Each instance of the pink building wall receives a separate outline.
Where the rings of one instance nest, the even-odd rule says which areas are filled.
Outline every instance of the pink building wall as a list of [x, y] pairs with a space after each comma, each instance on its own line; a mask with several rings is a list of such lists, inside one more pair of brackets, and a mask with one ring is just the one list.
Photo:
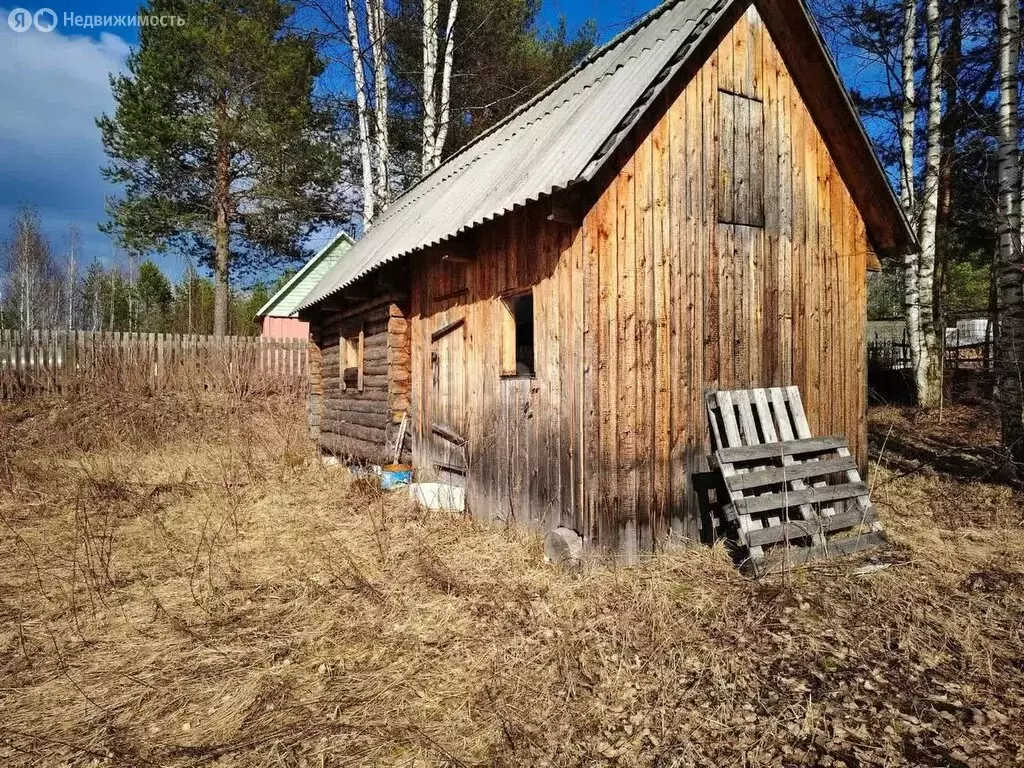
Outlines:
[[292, 317], [279, 317], [267, 316], [262, 319], [261, 329], [261, 336], [266, 338], [289, 339], [309, 337], [309, 323]]

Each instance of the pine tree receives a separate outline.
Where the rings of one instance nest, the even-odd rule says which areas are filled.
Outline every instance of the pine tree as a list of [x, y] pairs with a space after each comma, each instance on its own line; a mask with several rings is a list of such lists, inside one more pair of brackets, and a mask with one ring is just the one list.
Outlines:
[[314, 99], [314, 81], [325, 69], [310, 36], [296, 32], [289, 24], [293, 8], [279, 0], [245, 0], [231, 5], [204, 0], [153, 0], [140, 11], [145, 15], [181, 16], [183, 26], [142, 26], [139, 47], [128, 57], [127, 74], [111, 77], [116, 111], [97, 120], [110, 164], [103, 170], [106, 178], [124, 188], [123, 198], [109, 200], [106, 230], [114, 234], [122, 246], [138, 252], [177, 246], [212, 268], [215, 277], [213, 333], [227, 333], [230, 273], [276, 267], [303, 257], [303, 239], [314, 228], [340, 220], [333, 207], [340, 162], [333, 138], [334, 113]]

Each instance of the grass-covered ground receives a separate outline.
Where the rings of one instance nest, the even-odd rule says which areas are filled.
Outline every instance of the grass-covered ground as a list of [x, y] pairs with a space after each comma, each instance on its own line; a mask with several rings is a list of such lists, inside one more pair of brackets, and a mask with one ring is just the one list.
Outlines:
[[993, 427], [975, 410], [954, 408], [938, 420], [891, 408], [873, 412], [874, 498], [895, 545], [888, 551], [758, 581], [742, 578], [722, 547], [668, 553], [634, 569], [592, 563], [576, 574], [545, 564], [536, 538], [410, 507], [402, 494], [384, 495], [320, 464], [304, 437], [302, 415], [295, 404], [112, 396], [0, 406], [0, 765], [402, 765], [1005, 766], [1024, 761], [1024, 542], [1022, 500], [986, 474]]

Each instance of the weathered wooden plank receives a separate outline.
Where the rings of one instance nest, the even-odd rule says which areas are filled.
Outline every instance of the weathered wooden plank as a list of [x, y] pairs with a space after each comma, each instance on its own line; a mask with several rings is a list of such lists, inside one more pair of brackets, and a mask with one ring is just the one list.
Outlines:
[[736, 221], [736, 182], [737, 174], [736, 161], [737, 157], [736, 144], [736, 114], [738, 97], [722, 90], [719, 95], [719, 113], [721, 122], [719, 132], [718, 220], [729, 224]]
[[431, 424], [431, 430], [434, 434], [439, 436], [447, 441], [459, 446], [463, 446], [468, 443], [468, 439], [460, 434], [454, 429], [446, 424]]
[[324, 409], [329, 408], [340, 413], [352, 412], [369, 413], [384, 415], [389, 413], [388, 401], [383, 397], [375, 399], [361, 400], [355, 400], [351, 398], [339, 398], [321, 397]]
[[601, 341], [604, 334], [601, 300], [606, 291], [601, 282], [602, 255], [606, 247], [600, 243], [608, 238], [606, 223], [607, 195], [602, 195], [586, 217], [583, 229], [583, 345], [582, 433], [583, 447], [583, 531], [592, 541], [599, 537], [598, 521], [600, 517], [598, 502], [600, 492], [601, 462], [603, 458], [601, 432], [603, 426], [602, 409]]
[[589, 530], [585, 503], [585, 461], [587, 437], [585, 422], [585, 411], [587, 404], [585, 393], [587, 360], [585, 349], [585, 325], [588, 317], [587, 308], [588, 298], [585, 285], [586, 254], [585, 235], [582, 227], [575, 235], [573, 246], [573, 258], [570, 285], [573, 343], [571, 365], [573, 373], [571, 426], [573, 433], [574, 449], [572, 481], [573, 487], [572, 497], [574, 521], [572, 527], [578, 531], [584, 532]]
[[863, 510], [857, 509], [825, 517], [816, 517], [806, 520], [800, 520], [749, 532], [746, 537], [748, 546], [764, 546], [781, 542], [787, 542], [802, 538], [809, 538], [829, 541], [823, 538], [826, 534], [835, 532], [859, 525], [869, 525], [878, 520], [874, 508], [869, 507]]
[[818, 438], [806, 438], [772, 444], [721, 448], [714, 453], [719, 462], [735, 463], [787, 456], [805, 456], [809, 454], [820, 454], [836, 450], [847, 445], [846, 437], [841, 436], [830, 436]]
[[647, 135], [635, 152], [636, 164], [636, 253], [635, 266], [636, 294], [635, 305], [636, 329], [635, 377], [636, 383], [633, 406], [635, 413], [635, 529], [633, 546], [639, 551], [650, 551], [652, 547], [652, 522], [655, 421], [654, 405], [655, 329], [655, 242], [653, 200], [653, 135]]
[[386, 429], [391, 420], [390, 414], [386, 409], [379, 412], [365, 412], [337, 409], [325, 404], [321, 411], [321, 427], [327, 431], [341, 431], [340, 425], [345, 424], [382, 429]]
[[[604, 217], [601, 230], [600, 247], [601, 335], [599, 341], [598, 362], [600, 373], [601, 428], [600, 432], [601, 448], [599, 497], [600, 513], [605, 530], [601, 532], [605, 541], [610, 545], [617, 543], [608, 539], [617, 535], [618, 523], [616, 515], [621, 493], [619, 470], [620, 465], [619, 398], [619, 358], [617, 341], [618, 337], [619, 309], [618, 293], [619, 271], [618, 247], [619, 183], [615, 183], [606, 190], [607, 206], [603, 209]], [[632, 174], [631, 166], [628, 171], [624, 168], [619, 172]]]
[[884, 534], [873, 532], [828, 541], [825, 545], [806, 547], [786, 547], [775, 551], [770, 559], [756, 563], [755, 570], [762, 575], [777, 573], [787, 568], [798, 567], [822, 558], [842, 556], [885, 545], [887, 540]]
[[[724, 390], [709, 395], [709, 401], [720, 417], [723, 441], [723, 447], [733, 448], [743, 445], [739, 424], [736, 418], [736, 414], [731, 391]], [[732, 459], [724, 459], [728, 461], [736, 461]]]
[[[389, 383], [389, 375], [374, 375], [363, 377], [363, 392], [354, 387], [342, 390], [343, 378], [338, 376], [328, 376], [323, 379], [325, 390], [336, 389], [346, 393], [346, 396], [351, 397], [358, 398], [365, 395], [380, 396], [381, 392], [386, 394]], [[355, 369], [346, 369], [351, 371]], [[377, 391], [371, 393], [371, 390]]]
[[672, 436], [671, 425], [671, 390], [672, 374], [670, 358], [671, 336], [671, 267], [669, 259], [672, 249], [673, 236], [669, 205], [672, 194], [669, 157], [672, 125], [667, 115], [657, 123], [651, 134], [652, 149], [653, 253], [650, 284], [652, 324], [652, 360], [650, 374], [652, 378], [650, 460], [652, 470], [651, 521], [650, 541], [641, 543], [651, 548], [668, 533], [671, 481], [670, 477]]
[[738, 390], [730, 394], [738, 415], [738, 422], [742, 432], [742, 444], [747, 445], [754, 445], [762, 443], [754, 417], [748, 390]]
[[729, 102], [732, 112], [733, 146], [730, 161], [733, 169], [732, 178], [732, 216], [727, 220], [731, 223], [750, 225], [756, 224], [752, 169], [754, 164], [752, 156], [753, 111], [752, 107], [755, 103], [751, 99], [739, 96], [729, 96]]
[[747, 217], [742, 222], [750, 226], [763, 228], [765, 224], [765, 197], [766, 189], [765, 166], [765, 132], [764, 117], [765, 103], [754, 98], [746, 101], [746, 149], [748, 158], [747, 165], [748, 181], [745, 192], [745, 198], [747, 206]]
[[741, 490], [778, 484], [841, 472], [856, 468], [856, 461], [851, 457], [837, 457], [813, 462], [761, 469], [752, 469], [744, 474], [732, 476], [725, 483], [730, 490]]
[[[742, 401], [746, 399], [744, 392], [719, 391], [708, 395], [708, 412], [713, 422], [721, 421], [722, 434], [725, 446], [737, 446], [744, 442], [740, 435], [734, 411], [735, 407], [733, 397], [735, 393]], [[743, 516], [738, 519], [741, 538], [745, 541], [748, 534], [752, 531], [762, 527], [763, 523], [760, 519]], [[720, 462], [719, 468], [724, 479], [744, 472], [728, 462]], [[751, 558], [759, 558], [764, 554], [761, 547], [755, 545], [747, 547]], [[746, 493], [742, 490], [735, 490], [731, 495], [734, 502], [742, 501]], [[728, 505], [724, 510], [732, 519], [736, 519], [733, 505]], [[748, 442], [752, 434], [749, 430], [746, 437]], [[756, 436], [752, 439], [756, 442]]]
[[725, 224], [717, 227], [718, 237], [718, 270], [717, 293], [718, 321], [716, 325], [718, 332], [717, 348], [718, 369], [714, 374], [721, 389], [734, 389], [738, 384], [735, 377], [736, 349], [735, 350], [736, 296], [737, 246], [736, 227], [730, 224]]
[[804, 504], [821, 504], [863, 496], [870, 492], [866, 483], [858, 483], [846, 483], [832, 486], [814, 487], [801, 490], [735, 499], [730, 505], [737, 515], [753, 515], [774, 510], [783, 510], [787, 508], [794, 508]]
[[617, 251], [616, 326], [609, 341], [610, 347], [614, 347], [617, 366], [616, 388], [618, 403], [616, 418], [617, 429], [614, 439], [617, 445], [618, 463], [616, 468], [618, 497], [618, 550], [630, 561], [636, 548], [639, 483], [637, 441], [638, 422], [643, 417], [638, 369], [641, 326], [637, 322], [637, 310], [645, 285], [643, 278], [643, 224], [644, 214], [641, 207], [644, 203], [643, 189], [650, 163], [650, 144], [642, 143], [626, 162], [617, 178]]
[[692, 382], [690, 371], [689, 346], [684, 341], [684, 334], [691, 337], [701, 331], [694, 326], [692, 318], [693, 305], [688, 299], [692, 286], [692, 265], [694, 257], [690, 231], [694, 211], [691, 201], [687, 164], [691, 157], [688, 123], [695, 94], [699, 93], [700, 77], [691, 81], [678, 99], [668, 98], [668, 146], [663, 168], [667, 175], [667, 239], [662, 257], [666, 262], [666, 311], [668, 319], [667, 359], [664, 363], [668, 380], [668, 433], [666, 439], [669, 463], [667, 497], [668, 527], [672, 543], [678, 544], [690, 536], [687, 513], [689, 505], [688, 469], [687, 464], [688, 425], [691, 417], [689, 395]]

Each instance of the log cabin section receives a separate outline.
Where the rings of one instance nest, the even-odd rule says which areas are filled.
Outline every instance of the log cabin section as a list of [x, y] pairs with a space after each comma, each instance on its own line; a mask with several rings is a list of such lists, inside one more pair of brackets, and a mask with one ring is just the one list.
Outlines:
[[[309, 416], [311, 435], [324, 451], [348, 461], [382, 464], [394, 462], [398, 431], [403, 419], [409, 412], [411, 343], [407, 288], [396, 290], [391, 282], [367, 278], [333, 301], [321, 305], [311, 317], [310, 393]], [[407, 438], [399, 458], [405, 461], [411, 460], [411, 443]], [[393, 278], [398, 270], [387, 270]]]
[[[566, 524], [629, 559], [672, 540], [696, 540], [700, 521], [691, 476], [708, 468], [704, 396], [707, 390], [796, 384], [801, 390], [814, 434], [845, 434], [863, 470], [866, 459], [866, 271], [874, 257], [858, 205], [764, 20], [754, 6], [741, 5], [723, 36], [695, 66], [679, 71], [582, 196], [581, 220], [574, 222], [548, 199], [530, 204], [414, 256], [411, 300], [412, 394], [416, 467], [465, 485], [473, 514], [543, 530]], [[521, 317], [526, 304], [532, 307], [532, 324]], [[759, 3], [769, 18], [775, 3]]]

